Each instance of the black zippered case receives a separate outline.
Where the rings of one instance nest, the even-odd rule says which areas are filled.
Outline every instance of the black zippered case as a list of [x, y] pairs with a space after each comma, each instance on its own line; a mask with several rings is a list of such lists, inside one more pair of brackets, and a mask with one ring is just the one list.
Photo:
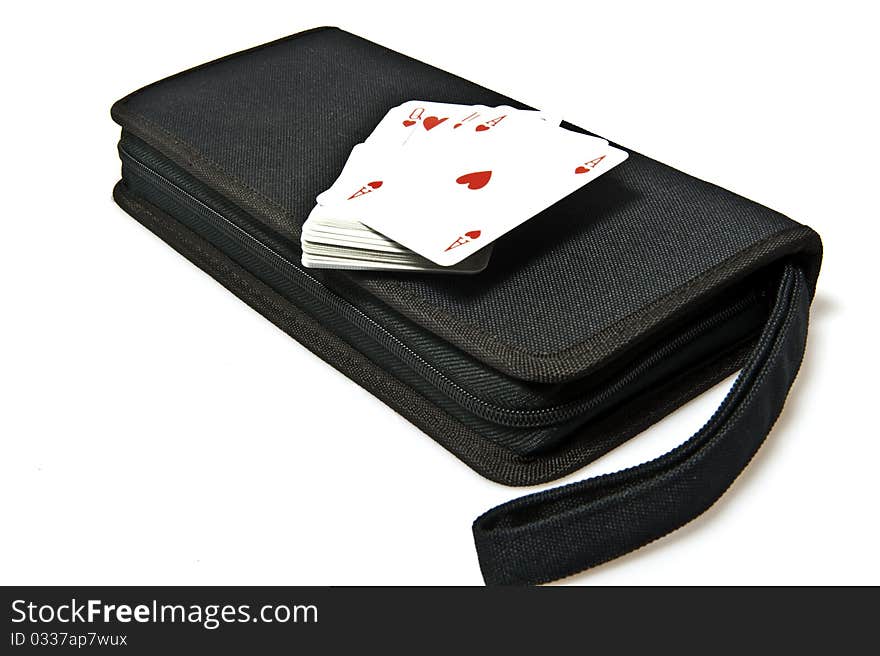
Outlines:
[[128, 213], [313, 352], [388, 404], [482, 475], [507, 485], [531, 485], [553, 480], [579, 468], [633, 436], [734, 371], [742, 370], [726, 400], [701, 431], [670, 453], [639, 467], [516, 499], [479, 517], [473, 527], [481, 568], [487, 583], [536, 583], [563, 577], [621, 555], [676, 529], [711, 506], [746, 465], [777, 418], [803, 355], [809, 307], [822, 257], [818, 234], [774, 211], [633, 152], [627, 161], [497, 241], [488, 270], [473, 276], [311, 270], [300, 266], [299, 232], [317, 194], [331, 185], [353, 146], [364, 140], [389, 108], [410, 99], [525, 107], [509, 98], [335, 28], [318, 28], [211, 62], [140, 89], [114, 104], [111, 115], [121, 126], [122, 177], [113, 198]]

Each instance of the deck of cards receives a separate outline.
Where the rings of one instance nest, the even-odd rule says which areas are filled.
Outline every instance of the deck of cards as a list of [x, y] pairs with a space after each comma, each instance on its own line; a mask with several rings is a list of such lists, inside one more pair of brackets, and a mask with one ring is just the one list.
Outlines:
[[491, 243], [626, 159], [627, 153], [609, 145], [606, 140], [560, 128], [558, 120], [543, 112], [501, 107], [410, 101], [390, 110], [363, 144], [355, 146], [336, 182], [316, 198], [317, 203], [302, 228], [302, 264], [313, 268], [472, 273], [485, 269], [491, 256]]

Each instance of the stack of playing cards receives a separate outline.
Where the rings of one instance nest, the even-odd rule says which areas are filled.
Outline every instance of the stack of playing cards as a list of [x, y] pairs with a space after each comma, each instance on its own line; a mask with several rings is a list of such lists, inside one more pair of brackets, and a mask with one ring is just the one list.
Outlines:
[[317, 204], [302, 228], [302, 265], [315, 268], [356, 269], [475, 273], [485, 269], [491, 256], [490, 243], [626, 159], [626, 153], [609, 145], [606, 140], [566, 130], [544, 112], [501, 107], [471, 106], [412, 100], [390, 110], [365, 142], [354, 147], [337, 182], [317, 197]]

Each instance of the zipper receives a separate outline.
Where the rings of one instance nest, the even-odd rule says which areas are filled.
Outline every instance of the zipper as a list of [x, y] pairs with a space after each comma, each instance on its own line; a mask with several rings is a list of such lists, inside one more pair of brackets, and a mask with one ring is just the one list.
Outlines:
[[[670, 356], [703, 335], [739, 314], [756, 305], [756, 295], [750, 294], [693, 325], [634, 363], [611, 384], [604, 387], [596, 394], [557, 405], [534, 409], [519, 409], [500, 406], [481, 399], [449, 378], [384, 327], [346, 299], [333, 291], [298, 265], [195, 196], [157, 169], [159, 164], [168, 167], [168, 160], [157, 160], [153, 166], [145, 160], [156, 159], [148, 154], [136, 157], [121, 141], [119, 151], [123, 162], [134, 167], [149, 183], [183, 204], [258, 261], [270, 267], [302, 290], [329, 307], [412, 368], [425, 380], [468, 411], [492, 423], [517, 428], [536, 428], [560, 424], [602, 408], [616, 396], [623, 393], [643, 376]], [[248, 269], [248, 262], [240, 263]]]

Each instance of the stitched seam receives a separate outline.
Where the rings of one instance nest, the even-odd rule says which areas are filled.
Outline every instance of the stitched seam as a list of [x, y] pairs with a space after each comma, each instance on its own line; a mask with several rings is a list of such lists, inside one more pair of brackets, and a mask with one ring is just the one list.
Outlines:
[[[463, 433], [475, 438], [477, 451], [461, 442], [437, 441], [480, 473], [502, 484], [515, 486], [540, 484], [563, 476], [583, 465], [578, 450], [558, 454], [549, 459], [526, 457], [481, 436], [460, 425], [455, 419], [444, 413], [448, 420], [455, 423]], [[151, 217], [160, 228], [179, 238], [182, 244], [192, 247], [196, 252], [224, 270], [230, 271], [236, 279], [240, 278], [235, 269], [212, 253], [204, 250], [188, 231], [177, 225], [173, 218], [165, 219], [156, 215], [123, 187], [117, 185], [119, 197], [134, 210]], [[301, 318], [256, 289], [254, 295], [280, 311], [286, 317], [299, 321]], [[492, 459], [494, 452], [507, 459], [500, 464], [491, 464], [486, 458]], [[678, 407], [681, 399], [690, 397], [689, 392], [683, 392], [672, 401], [672, 407]], [[556, 474], [549, 477], [540, 472], [558, 470]], [[573, 458], [573, 462], [581, 462], [576, 466], [564, 465]], [[532, 480], [536, 465], [538, 469], [537, 479]], [[399, 384], [416, 396], [408, 385]], [[250, 285], [243, 281], [249, 290]], [[418, 410], [408, 409], [414, 413]]]
[[[800, 231], [804, 227], [797, 225], [775, 233], [737, 252], [708, 270], [701, 273], [680, 285], [651, 303], [652, 310], [638, 310], [614, 322], [592, 336], [583, 341], [558, 351], [529, 351], [515, 344], [510, 343], [476, 326], [462, 322], [462, 324], [470, 326], [479, 334], [511, 350], [533, 357], [539, 357], [546, 361], [562, 360], [573, 355], [580, 355], [594, 351], [608, 344], [612, 338], [624, 333], [626, 325], [630, 324], [636, 316], [644, 320], [653, 320], [665, 314], [664, 307], [671, 301], [677, 297], [685, 295], [688, 291], [716, 273], [718, 267], [734, 260], [749, 250], [758, 250], [768, 241], [790, 231]], [[396, 290], [410, 301], [438, 309], [442, 316], [448, 317], [454, 322], [458, 320], [451, 315], [444, 314], [442, 310], [405, 290], [395, 286]]]
[[[245, 288], [247, 294], [252, 298], [261, 300], [289, 320], [296, 322], [301, 319], [273, 298], [265, 295], [258, 289], [253, 286], [227, 263], [209, 251], [205, 250], [201, 245], [179, 227], [164, 221], [149, 209], [129, 196], [126, 196], [126, 200], [152, 219], [175, 236], [180, 242], [194, 250], [197, 254], [233, 278]], [[467, 433], [475, 436], [492, 447], [504, 452], [514, 459], [521, 459], [521, 455], [498, 443], [483, 437], [463, 427]], [[419, 394], [403, 382], [398, 380], [401, 385], [405, 385], [413, 394]], [[367, 357], [349, 345], [360, 357]], [[453, 421], [456, 421], [448, 413], [444, 413]], [[326, 331], [322, 326], [321, 330]]]
[[[684, 296], [695, 286], [715, 273], [720, 266], [734, 260], [749, 250], [759, 251], [761, 246], [770, 240], [788, 232], [802, 230], [804, 226], [794, 225], [764, 238], [739, 251], [716, 265], [676, 287], [652, 303], [653, 310], [638, 310], [618, 320], [587, 339], [558, 351], [530, 351], [523, 347], [512, 343], [472, 323], [449, 314], [441, 308], [409, 292], [392, 281], [385, 281], [386, 286], [408, 300], [424, 313], [426, 309], [432, 310], [428, 315], [434, 314], [446, 321], [445, 329], [457, 329], [463, 327], [478, 336], [502, 349], [550, 364], [575, 356], [583, 356], [605, 347], [612, 339], [622, 334], [625, 326], [633, 321], [634, 317], [653, 321], [667, 312], [663, 310], [673, 300]], [[222, 167], [186, 141], [144, 116], [125, 107], [124, 113], [142, 121], [188, 151], [191, 158], [201, 160], [221, 174], [242, 187], [285, 216], [292, 217], [288, 211]], [[636, 336], [644, 334], [644, 330], [634, 334]], [[355, 280], [345, 273], [348, 280]]]
[[236, 176], [225, 170], [222, 166], [170, 131], [141, 114], [126, 108], [126, 113], [146, 123], [149, 127], [162, 133], [175, 144], [182, 146], [189, 152], [190, 157], [201, 160], [222, 175], [227, 177], [234, 182], [253, 194], [258, 198], [276, 211], [286, 216], [293, 217], [290, 212], [267, 196]]
[[[336, 312], [350, 324], [394, 354], [393, 348], [389, 349], [356, 322], [345, 316], [345, 311], [353, 312], [363, 321], [367, 323], [416, 361], [427, 373], [419, 371], [396, 354], [428, 383], [434, 385], [442, 391], [444, 384], [491, 413], [527, 418], [538, 418], [551, 414], [561, 412], [567, 415], [555, 423], [560, 423], [590, 409], [607, 396], [607, 388], [598, 394], [568, 402], [537, 409], [519, 409], [491, 403], [479, 397], [450, 378], [408, 346], [399, 338], [359, 308], [327, 287], [279, 253], [268, 248], [269, 253], [293, 269], [298, 274], [325, 290], [342, 306], [342, 311]], [[261, 242], [213, 209], [170, 182], [181, 197], [195, 202], [214, 214], [250, 240], [245, 247], [252, 253], [256, 252], [251, 244], [265, 248]], [[623, 380], [631, 380], [640, 374], [649, 358], [644, 358], [632, 365], [630, 369], [615, 380], [615, 387]], [[150, 175], [161, 178], [162, 176], [142, 163], [121, 147], [121, 154]], [[317, 300], [315, 293], [297, 282], [302, 290]], [[503, 422], [486, 415], [485, 419], [498, 423]], [[431, 376], [439, 380], [439, 383], [431, 382]], [[525, 428], [538, 426], [519, 426]]]
[[[399, 348], [406, 352], [428, 371], [428, 376], [420, 372], [404, 361], [427, 381], [431, 383], [429, 376], [432, 375], [472, 401], [491, 412], [508, 414], [520, 417], [538, 417], [582, 404], [582, 401], [554, 405], [546, 408], [524, 410], [492, 404], [480, 398], [447, 376], [365, 312], [322, 284], [306, 272], [297, 267], [288, 259], [275, 251], [268, 249], [271, 254], [292, 268], [307, 279], [326, 290], [330, 294], [347, 310], [354, 313], [377, 330]], [[184, 194], [228, 223], [259, 246], [264, 246], [261, 242], [205, 204], [181, 190]], [[344, 312], [336, 312], [350, 324], [394, 354], [394, 351], [381, 343], [345, 315]], [[121, 152], [133, 162], [154, 176], [159, 175], [141, 163], [123, 148]], [[314, 293], [299, 283], [298, 285], [303, 291], [319, 301]], [[250, 246], [246, 247], [251, 253], [257, 252]]]

